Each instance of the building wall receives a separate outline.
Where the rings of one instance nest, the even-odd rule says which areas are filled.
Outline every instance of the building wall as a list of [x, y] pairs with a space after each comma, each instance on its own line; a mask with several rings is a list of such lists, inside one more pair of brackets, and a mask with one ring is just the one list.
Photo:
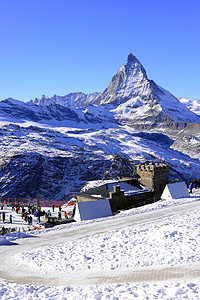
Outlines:
[[114, 191], [112, 192], [110, 192], [110, 197], [109, 199], [112, 212], [117, 212], [118, 210], [131, 208], [132, 207], [138, 207], [146, 204], [151, 203], [154, 201], [154, 196], [152, 192], [145, 192], [137, 194], [131, 195], [124, 195], [124, 191], [120, 190], [120, 186], [114, 186]]
[[159, 197], [162, 193], [167, 183], [168, 177], [169, 167], [167, 164], [163, 163], [151, 163], [147, 164], [137, 165], [137, 173], [139, 182], [144, 185], [151, 189], [156, 197]]
[[114, 185], [114, 191], [109, 193], [110, 194], [109, 199], [111, 208], [113, 212], [115, 212], [121, 209], [125, 209], [127, 207], [127, 203], [128, 199], [127, 198], [124, 194], [124, 191], [120, 190], [120, 185], [116, 185], [115, 187]]

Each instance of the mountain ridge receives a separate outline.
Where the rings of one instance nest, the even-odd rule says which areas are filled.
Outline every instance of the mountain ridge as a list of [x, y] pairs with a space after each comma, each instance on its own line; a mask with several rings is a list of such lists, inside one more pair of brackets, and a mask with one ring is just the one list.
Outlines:
[[[6, 99], [0, 102], [0, 134], [1, 140], [0, 173], [0, 189], [2, 197], [34, 197], [38, 191], [42, 198], [59, 200], [68, 199], [84, 185], [86, 181], [101, 179], [105, 171], [109, 169], [115, 156], [121, 155], [132, 165], [149, 160], [165, 160], [170, 166], [169, 180], [182, 180], [189, 181], [200, 174], [200, 116], [194, 112], [200, 107], [200, 101], [195, 102], [178, 99], [169, 92], [148, 78], [145, 69], [134, 55], [130, 54], [125, 65], [121, 67], [111, 80], [107, 88], [101, 93], [86, 94], [82, 93], [73, 93], [63, 96], [54, 95], [50, 98], [43, 95], [40, 100], [36, 98], [25, 103], [11, 98]], [[119, 170], [125, 170], [124, 166], [119, 166]]]

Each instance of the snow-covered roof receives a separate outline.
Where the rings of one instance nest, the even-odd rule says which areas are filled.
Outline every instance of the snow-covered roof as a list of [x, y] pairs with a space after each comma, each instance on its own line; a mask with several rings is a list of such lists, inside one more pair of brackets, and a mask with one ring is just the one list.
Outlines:
[[[149, 191], [149, 189], [144, 187], [142, 190], [139, 188], [135, 186], [129, 184], [125, 182], [117, 182], [117, 186], [118, 185], [120, 186], [120, 190], [123, 190], [125, 195], [132, 195], [138, 193], [145, 191], [143, 190]], [[116, 181], [115, 183], [111, 183], [107, 184], [107, 188], [109, 191], [113, 191], [114, 189], [114, 185], [116, 185]]]
[[171, 199], [186, 198], [190, 197], [189, 193], [186, 186], [185, 182], [175, 182], [177, 183], [167, 184], [162, 194], [161, 199]]
[[114, 191], [114, 186], [118, 185], [120, 186], [120, 190], [123, 191], [126, 196], [145, 192], [150, 191], [149, 189], [145, 187], [138, 183], [137, 182], [138, 186], [134, 185], [132, 185], [124, 181], [120, 180], [121, 181], [115, 180], [97, 180], [99, 181], [94, 181], [88, 182], [86, 186], [82, 189], [80, 193], [76, 194], [83, 197], [92, 198], [100, 198], [102, 199], [109, 198], [109, 193]]
[[85, 192], [90, 189], [102, 186], [109, 183], [112, 183], [116, 182], [116, 179], [113, 179], [109, 180], [100, 180], [88, 181], [81, 190], [81, 192]]

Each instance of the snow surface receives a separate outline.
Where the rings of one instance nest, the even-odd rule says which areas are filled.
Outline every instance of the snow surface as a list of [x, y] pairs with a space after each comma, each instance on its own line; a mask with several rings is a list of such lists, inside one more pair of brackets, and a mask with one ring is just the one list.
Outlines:
[[199, 238], [200, 220], [200, 190], [195, 190], [190, 198], [184, 198], [172, 200], [161, 200], [153, 204], [121, 212], [117, 215], [106, 218], [62, 225], [40, 231], [14, 233], [6, 236], [1, 236], [0, 259], [1, 268], [0, 275], [1, 280], [0, 287], [0, 299], [114, 299], [200, 299], [200, 293], [200, 242]]

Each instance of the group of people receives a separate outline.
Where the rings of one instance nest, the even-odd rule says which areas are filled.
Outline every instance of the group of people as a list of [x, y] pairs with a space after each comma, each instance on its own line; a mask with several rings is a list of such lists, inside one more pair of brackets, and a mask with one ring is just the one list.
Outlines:
[[[6, 214], [4, 211], [0, 214], [0, 218], [2, 215], [2, 220], [4, 224], [6, 219]], [[5, 201], [3, 202], [1, 202], [1, 210], [4, 210], [2, 209], [7, 208], [7, 202]], [[12, 214], [10, 214], [9, 218], [9, 222], [12, 223]]]
[[194, 188], [197, 188], [195, 189], [200, 188], [200, 179], [195, 179], [194, 182]]
[[[4, 212], [3, 211], [0, 215], [1, 217], [2, 215], [2, 220], [4, 224], [6, 220], [6, 213]], [[12, 214], [10, 214], [9, 217], [9, 223], [12, 223]]]
[[[33, 214], [36, 208], [34, 207], [36, 206], [32, 206], [29, 204], [27, 209], [26, 210], [23, 202], [21, 205], [17, 202], [15, 204], [11, 202], [12, 212], [16, 212], [18, 215], [21, 211], [21, 216], [30, 226], [32, 223], [33, 218], [32, 218], [31, 214]], [[0, 214], [2, 215], [2, 220], [4, 224], [6, 221], [6, 212], [4, 211]], [[7, 208], [7, 203], [5, 202], [1, 202], [1, 210]], [[12, 223], [13, 221], [13, 216], [11, 213], [9, 216], [9, 223]]]
[[16, 204], [12, 203], [11, 205], [12, 207], [12, 211], [14, 211], [18, 214], [20, 211], [21, 209], [21, 215], [22, 219], [24, 219], [30, 226], [32, 223], [32, 215], [31, 217], [32, 210], [32, 206], [29, 204], [27, 209], [26, 210], [23, 201], [21, 207], [20, 206], [20, 205], [17, 201]]
[[[13, 214], [14, 212], [17, 214], [21, 214], [21, 218], [30, 225], [32, 225], [33, 221], [33, 216], [37, 218], [38, 219], [38, 223], [40, 223], [40, 219], [41, 217], [48, 218], [48, 216], [51, 216], [51, 213], [54, 213], [55, 209], [55, 204], [52, 205], [52, 212], [51, 212], [49, 208], [47, 211], [41, 210], [41, 207], [37, 207], [36, 203], [35, 205], [31, 205], [30, 203], [26, 205], [25, 206], [24, 202], [20, 203], [18, 202], [12, 203], [8, 205], [11, 206]], [[0, 218], [2, 215], [2, 219], [3, 223], [6, 222], [6, 212], [3, 211], [0, 215]], [[61, 208], [60, 206], [58, 210], [57, 217], [58, 219], [62, 219], [62, 213]], [[1, 202], [1, 209], [7, 208], [7, 203], [5, 202]], [[9, 222], [12, 223], [13, 221], [13, 216], [11, 213], [9, 217]], [[68, 219], [68, 217], [67, 212], [64, 212], [64, 218], [67, 219]]]
[[7, 208], [7, 202], [6, 201], [2, 201], [1, 204], [1, 210], [4, 210], [2, 209]]
[[[58, 217], [58, 219], [62, 219], [61, 206], [59, 206]], [[64, 213], [64, 218], [67, 219], [68, 219], [68, 216], [66, 210]], [[52, 211], [53, 213], [55, 209], [55, 205], [53, 203], [52, 207]], [[50, 213], [50, 210], [49, 211]]]

